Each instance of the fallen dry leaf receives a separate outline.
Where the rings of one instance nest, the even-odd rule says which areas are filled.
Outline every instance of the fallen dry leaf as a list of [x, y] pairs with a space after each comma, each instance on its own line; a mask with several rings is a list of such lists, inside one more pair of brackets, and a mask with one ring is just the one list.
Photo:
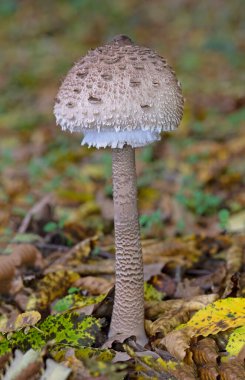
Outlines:
[[226, 263], [228, 274], [229, 275], [234, 274], [234, 273], [239, 271], [240, 270], [243, 263], [243, 251], [242, 247], [234, 244], [234, 245], [229, 248], [226, 252]]
[[162, 317], [160, 316], [156, 321], [152, 322], [150, 320], [146, 320], [145, 322], [145, 326], [147, 334], [151, 337], [154, 336], [161, 334], [161, 336], [165, 336], [166, 335], [172, 330], [180, 324], [187, 322], [189, 319], [189, 311], [185, 309], [178, 308], [178, 309], [175, 308], [165, 313]]
[[169, 352], [176, 358], [179, 360], [183, 360], [185, 358], [186, 354], [186, 350], [190, 347], [190, 343], [191, 339], [193, 336], [193, 331], [191, 327], [187, 327], [186, 329], [179, 330], [170, 332], [159, 342], [160, 346], [166, 347]]
[[33, 326], [41, 319], [41, 316], [39, 312], [35, 311], [27, 311], [29, 312], [22, 313], [18, 315], [17, 316], [14, 320], [12, 318], [12, 321], [2, 319], [1, 321], [0, 328], [0, 332], [2, 333], [6, 333], [18, 330], [26, 327]]
[[143, 259], [145, 264], [160, 262], [165, 263], [170, 260], [179, 262], [189, 265], [188, 263], [197, 261], [197, 260], [200, 255], [200, 251], [196, 248], [196, 244], [194, 239], [190, 238], [184, 241], [180, 239], [169, 239], [163, 242], [155, 240], [143, 241], [142, 240]]
[[19, 267], [23, 265], [30, 266], [35, 266], [40, 267], [40, 268], [44, 266], [44, 261], [41, 253], [34, 245], [28, 244], [12, 244], [7, 247], [12, 251], [12, 252], [10, 256], [14, 261], [16, 266]]
[[74, 283], [74, 286], [78, 287], [82, 290], [86, 290], [92, 295], [98, 295], [102, 294], [107, 293], [114, 284], [114, 280], [108, 281], [110, 280], [100, 277], [91, 276], [87, 276], [79, 279]]
[[195, 297], [191, 300], [184, 300], [180, 299], [174, 300], [170, 300], [159, 302], [152, 301], [146, 303], [145, 308], [146, 317], [149, 319], [155, 320], [159, 315], [163, 315], [167, 312], [176, 311], [176, 310], [185, 309], [189, 311], [189, 312], [193, 312], [199, 310], [218, 299], [218, 294], [210, 294], [208, 295], [200, 295]]
[[227, 299], [218, 300], [202, 309], [197, 312], [191, 319], [188, 323], [187, 322], [188, 327], [193, 327], [195, 330], [195, 335], [198, 336], [198, 335], [207, 336], [211, 334], [216, 334], [220, 331], [224, 331], [231, 328], [242, 326], [245, 322], [245, 298], [225, 298]]
[[39, 224], [45, 225], [45, 223], [53, 219], [53, 207], [55, 203], [55, 202], [54, 198], [52, 194], [49, 194], [45, 196], [32, 207], [23, 220], [18, 230], [19, 233], [23, 233], [31, 229], [32, 229], [33, 233], [34, 231], [38, 231], [39, 227]]
[[239, 354], [245, 346], [245, 325], [240, 327], [239, 327], [233, 331], [229, 337], [228, 344], [227, 342], [226, 350], [230, 356], [235, 356], [239, 355]]
[[222, 363], [220, 366], [219, 370], [220, 380], [244, 380], [245, 376], [245, 371], [243, 362], [238, 360], [236, 357], [235, 359], [231, 360], [227, 363]]
[[195, 344], [192, 344], [191, 350], [193, 354], [193, 359], [195, 363], [197, 366], [201, 366], [204, 364], [217, 364], [217, 360], [219, 356], [218, 352], [219, 350], [214, 339], [208, 338], [204, 338], [199, 341]]
[[46, 269], [45, 273], [47, 273], [51, 272], [55, 270], [55, 268], [70, 267], [74, 266], [75, 267], [83, 262], [83, 260], [87, 258], [91, 252], [93, 246], [99, 237], [95, 236], [94, 237], [86, 239], [80, 242], [73, 247], [64, 255], [62, 255], [57, 259]]
[[16, 272], [15, 265], [12, 259], [8, 256], [0, 256], [0, 293], [2, 294], [7, 293], [10, 291], [11, 285], [12, 280]]
[[237, 327], [242, 326], [245, 322], [245, 298], [226, 298], [228, 299], [219, 300], [198, 311], [189, 321], [178, 330], [172, 331], [163, 338], [160, 343], [166, 346], [170, 353], [174, 355], [177, 359], [183, 360], [186, 354], [186, 350], [190, 345], [191, 337], [206, 336], [213, 334], [214, 335], [221, 331], [224, 331], [233, 327]]
[[[112, 364], [113, 351], [99, 349], [106, 336], [113, 306], [113, 288], [100, 304], [78, 311], [103, 318], [104, 324], [93, 349], [79, 348], [69, 353], [70, 347], [57, 345], [55, 356], [49, 341], [44, 347], [37, 360], [23, 367], [23, 357], [17, 362], [12, 352], [8, 366], [3, 362], [6, 370], [14, 362], [18, 370], [18, 380], [55, 376], [59, 379], [66, 373], [63, 366], [60, 372], [58, 363], [66, 362], [73, 372], [69, 375], [73, 379], [123, 380], [122, 378], [156, 379], [193, 380], [244, 380], [244, 349], [239, 350], [243, 342], [243, 334], [235, 334], [242, 326], [232, 328], [207, 337], [181, 337], [189, 345], [184, 360], [168, 375], [161, 365], [156, 371], [159, 357], [165, 362], [177, 362], [169, 352], [159, 348], [163, 335], [172, 333], [182, 321], [188, 323], [198, 311], [218, 298], [245, 297], [245, 202], [244, 179], [245, 130], [244, 126], [245, 104], [241, 50], [244, 46], [242, 18], [242, 0], [201, 2], [173, 0], [161, 7], [158, 1], [122, 0], [118, 2], [96, 1], [96, 9], [87, 1], [24, 1], [10, 0], [0, 2], [0, 40], [3, 44], [0, 65], [1, 100], [0, 105], [0, 253], [6, 254], [10, 246], [18, 248], [15, 238], [18, 230], [24, 232], [18, 242], [34, 244], [43, 256], [39, 265], [30, 252], [17, 254], [15, 269], [0, 261], [0, 274], [4, 271], [6, 278], [0, 279], [0, 318], [10, 324], [29, 307], [32, 312], [41, 301], [42, 317], [53, 317], [54, 307], [67, 308], [71, 298], [87, 305], [95, 295], [100, 297], [114, 282], [115, 253], [113, 223], [113, 197], [110, 149], [90, 149], [80, 145], [80, 135], [62, 133], [55, 125], [52, 109], [59, 82], [68, 67], [90, 48], [98, 47], [117, 28], [124, 28], [128, 21], [132, 34], [145, 46], [154, 47], [175, 66], [182, 82], [183, 93], [186, 98], [183, 120], [177, 132], [164, 133], [160, 141], [136, 150], [136, 164], [140, 218], [145, 266], [145, 279], [153, 285], [151, 296], [160, 298], [165, 293], [163, 302], [146, 302], [146, 326], [151, 332], [148, 349], [136, 348], [137, 358], [123, 364]], [[218, 313], [209, 326], [216, 332], [216, 325], [226, 327], [226, 318]], [[209, 327], [206, 319], [191, 327], [208, 331]], [[45, 374], [49, 363], [46, 358], [51, 356], [57, 360], [50, 372]], [[4, 353], [13, 336], [5, 343], [0, 336], [0, 351]], [[62, 329], [68, 329], [70, 338], [74, 329], [62, 324], [62, 328], [55, 330], [62, 338]], [[13, 376], [2, 369], [0, 356], [0, 377]], [[27, 337], [21, 329], [16, 335]], [[36, 240], [23, 240], [34, 235]], [[105, 87], [111, 84], [102, 78]], [[137, 363], [142, 372], [137, 374]], [[30, 328], [35, 336], [38, 330]], [[80, 97], [77, 87], [75, 97]], [[146, 353], [151, 359], [142, 358]], [[144, 56], [140, 65], [144, 65]]]
[[39, 281], [37, 285], [37, 291], [30, 297], [26, 307], [27, 310], [30, 310], [34, 308], [39, 310], [43, 310], [50, 306], [50, 304], [57, 298], [64, 296], [67, 290], [79, 279], [79, 275], [77, 273], [67, 270], [61, 270], [56, 272], [52, 272], [45, 275], [44, 278]]
[[204, 364], [203, 366], [198, 369], [198, 373], [200, 377], [200, 379], [217, 380], [219, 375], [219, 372], [218, 365], [215, 365], [211, 363], [207, 363], [209, 364]]

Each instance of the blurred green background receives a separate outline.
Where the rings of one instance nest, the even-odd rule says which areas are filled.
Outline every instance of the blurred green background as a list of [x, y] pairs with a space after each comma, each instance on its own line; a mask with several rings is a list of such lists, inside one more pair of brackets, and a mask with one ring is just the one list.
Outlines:
[[[64, 133], [56, 126], [53, 114], [54, 99], [61, 81], [75, 61], [89, 49], [105, 43], [116, 34], [128, 34], [136, 43], [151, 47], [163, 55], [174, 68], [181, 83], [186, 101], [183, 121], [177, 132], [166, 136], [163, 141], [138, 151], [139, 192], [142, 227], [162, 221], [176, 232], [192, 232], [194, 223], [186, 224], [189, 216], [197, 218], [204, 229], [219, 223], [220, 228], [230, 215], [241, 215], [245, 207], [244, 190], [245, 167], [243, 158], [245, 153], [244, 110], [244, 29], [242, 23], [243, 0], [208, 0], [204, 1], [186, 0], [152, 1], [132, 0], [111, 1], [105, 0], [0, 0], [0, 85], [1, 89], [0, 108], [1, 153], [0, 172], [0, 221], [2, 234], [12, 234], [18, 227], [22, 219], [33, 204], [48, 192], [54, 192], [63, 208], [90, 205], [92, 210], [80, 215], [95, 214], [99, 194], [111, 201], [110, 162], [110, 151], [96, 152], [80, 146], [80, 136]], [[176, 211], [176, 203], [181, 209]]]

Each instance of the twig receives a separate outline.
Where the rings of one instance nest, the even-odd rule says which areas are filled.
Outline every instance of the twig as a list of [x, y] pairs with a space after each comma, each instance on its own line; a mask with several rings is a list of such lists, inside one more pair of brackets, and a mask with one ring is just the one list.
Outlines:
[[53, 198], [52, 194], [48, 194], [34, 205], [29, 211], [22, 221], [22, 222], [18, 230], [18, 233], [24, 233], [27, 231], [30, 224], [34, 216], [38, 214], [47, 206], [52, 204], [53, 202]]

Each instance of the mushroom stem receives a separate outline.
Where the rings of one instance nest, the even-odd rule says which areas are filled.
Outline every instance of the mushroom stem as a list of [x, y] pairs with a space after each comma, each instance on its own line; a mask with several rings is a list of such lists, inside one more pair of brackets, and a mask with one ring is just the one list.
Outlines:
[[139, 343], [146, 343], [146, 337], [144, 327], [144, 286], [143, 263], [137, 203], [137, 191], [135, 161], [135, 149], [127, 145], [121, 149], [117, 148], [112, 150], [113, 184], [114, 210], [115, 243], [116, 247], [116, 279], [114, 304], [110, 328], [109, 337], [124, 338], [135, 335]]

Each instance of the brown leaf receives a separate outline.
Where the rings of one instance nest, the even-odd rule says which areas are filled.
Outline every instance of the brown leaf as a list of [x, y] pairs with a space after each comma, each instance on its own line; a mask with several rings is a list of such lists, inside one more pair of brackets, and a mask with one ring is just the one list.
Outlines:
[[165, 264], [157, 263], [155, 264], [145, 264], [144, 267], [144, 281], [149, 281], [151, 277], [160, 273], [164, 265]]
[[16, 266], [18, 267], [23, 265], [30, 266], [34, 266], [43, 267], [43, 263], [44, 264], [41, 252], [33, 245], [29, 244], [13, 244], [15, 245], [10, 245], [9, 248], [12, 249], [12, 253], [10, 256], [14, 261]]
[[183, 360], [185, 358], [186, 354], [186, 350], [189, 348], [191, 339], [193, 335], [193, 333], [192, 328], [189, 327], [183, 330], [173, 331], [168, 334], [160, 341], [160, 346], [166, 347], [169, 352], [175, 357], [179, 360]]
[[[224, 279], [226, 275], [226, 267], [224, 263], [220, 262], [217, 269], [208, 274], [207, 274], [190, 279], [186, 278], [182, 281], [178, 283], [176, 292], [174, 296], [177, 298], [191, 299], [192, 297], [196, 296], [205, 292], [211, 291], [215, 293], [219, 291], [220, 287], [223, 286]], [[195, 270], [195, 269], [187, 273], [198, 275], [200, 270]], [[201, 274], [203, 269], [200, 269]], [[212, 260], [210, 262], [212, 265]]]
[[155, 319], [157, 315], [158, 317], [154, 322], [146, 321], [146, 330], [149, 336], [154, 336], [158, 335], [165, 336], [176, 327], [180, 324], [185, 323], [189, 320], [191, 312], [199, 310], [209, 303], [217, 299], [217, 295], [204, 295], [196, 297], [190, 301], [180, 300], [173, 300], [158, 302], [152, 302], [146, 303], [146, 318]]
[[7, 353], [3, 355], [0, 355], [0, 376], [2, 372], [2, 371], [6, 368], [11, 358], [11, 353]]
[[190, 299], [196, 296], [203, 294], [204, 292], [201, 288], [200, 286], [193, 284], [193, 282], [187, 278], [185, 278], [185, 279], [177, 284], [177, 286], [175, 294], [174, 294], [176, 298], [179, 298]]
[[115, 270], [115, 261], [113, 260], [107, 259], [109, 260], [98, 260], [96, 261], [92, 264], [84, 264], [78, 265], [74, 268], [74, 272], [75, 271], [81, 275], [91, 275], [114, 274]]
[[152, 240], [148, 240], [142, 241], [142, 245], [143, 257], [144, 263], [153, 263], [160, 262], [165, 263], [169, 261], [176, 261], [179, 263], [185, 264], [189, 266], [198, 259], [200, 255], [200, 251], [196, 249], [195, 244], [195, 240], [191, 238], [187, 238], [186, 240], [176, 239], [170, 239], [163, 241]]
[[239, 271], [242, 265], [243, 261], [243, 250], [241, 246], [236, 245], [232, 245], [226, 252], [226, 264], [228, 272], [229, 275]]
[[175, 294], [176, 286], [175, 282], [171, 277], [166, 274], [162, 273], [152, 276], [148, 282], [155, 287], [158, 291], [163, 292], [166, 296], [170, 297], [174, 295]]
[[218, 366], [211, 363], [207, 363], [209, 364], [204, 364], [201, 368], [200, 366], [198, 373], [199, 371], [200, 380], [217, 380], [219, 375]]
[[195, 363], [197, 366], [201, 366], [208, 363], [217, 365], [217, 360], [219, 356], [218, 353], [218, 348], [214, 339], [208, 338], [204, 338], [199, 341], [195, 344], [191, 344], [191, 350], [193, 354], [193, 359]]
[[188, 365], [184, 364], [182, 365], [177, 367], [177, 369], [172, 371], [174, 376], [179, 380], [195, 380], [197, 379], [196, 372], [194, 368]]
[[111, 318], [112, 311], [114, 298], [115, 288], [116, 287], [112, 287], [104, 299], [98, 304], [94, 305], [93, 314], [93, 316], [97, 318], [101, 318], [105, 317], [107, 318]]
[[165, 313], [164, 316], [158, 318], [156, 321], [152, 322], [148, 320], [145, 326], [146, 328], [147, 334], [152, 337], [153, 336], [157, 336], [155, 335], [161, 333], [161, 337], [166, 335], [177, 326], [180, 324], [185, 323], [189, 320], [189, 314], [188, 310], [184, 309], [174, 309], [170, 311]]
[[114, 284], [114, 280], [109, 281], [109, 280], [104, 278], [92, 276], [87, 276], [79, 279], [74, 283], [74, 286], [78, 287], [83, 290], [87, 290], [91, 295], [99, 295], [108, 292]]
[[220, 379], [221, 380], [244, 380], [245, 376], [245, 371], [243, 363], [236, 358], [229, 360], [229, 362], [221, 364], [219, 369]]
[[99, 237], [95, 236], [94, 237], [86, 239], [82, 241], [77, 244], [67, 252], [54, 261], [50, 267], [46, 269], [45, 273], [51, 272], [51, 271], [55, 270], [56, 267], [61, 268], [65, 266], [66, 267], [71, 267], [74, 265], [75, 267], [88, 257], [94, 245], [98, 238]]
[[[209, 290], [216, 291], [216, 286], [219, 290], [221, 286], [222, 285], [226, 275], [226, 268], [224, 263], [220, 263], [217, 269], [212, 271], [210, 274], [204, 275], [191, 280], [191, 285], [193, 286], [197, 286], [199, 285], [202, 290], [205, 291]], [[211, 263], [212, 265], [212, 260]]]
[[23, 220], [18, 230], [19, 233], [23, 233], [29, 230], [33, 232], [37, 232], [38, 233], [41, 226], [43, 226], [48, 222], [53, 219], [53, 214], [54, 198], [52, 194], [48, 194], [34, 205], [30, 210]]
[[235, 272], [230, 278], [228, 277], [226, 281], [226, 285], [222, 298], [233, 297], [237, 297], [241, 296], [241, 292], [240, 277], [240, 272]]
[[19, 284], [18, 281], [12, 282], [17, 272], [16, 268], [27, 265], [28, 266], [34, 266], [43, 267], [43, 260], [40, 251], [36, 249], [34, 245], [28, 244], [12, 244], [8, 246], [8, 250], [12, 251], [12, 253], [8, 255], [0, 255], [0, 293], [5, 293], [7, 294], [14, 293], [19, 290], [22, 285], [21, 278], [18, 276]]
[[0, 255], [0, 281], [6, 280], [10, 280], [14, 277], [15, 273], [15, 264], [13, 259], [9, 256], [2, 255], [1, 257]]
[[16, 271], [14, 263], [12, 259], [8, 256], [0, 256], [0, 294], [8, 294], [12, 293], [12, 290], [14, 293], [13, 281]]
[[203, 254], [214, 255], [219, 252], [225, 249], [228, 249], [233, 243], [231, 236], [227, 235], [220, 235], [210, 236], [206, 234], [204, 234], [196, 237], [196, 242], [197, 248], [201, 250]]
[[208, 295], [200, 295], [195, 297], [191, 300], [182, 300], [182, 299], [162, 301], [162, 302], [151, 301], [146, 303], [145, 307], [145, 311], [147, 319], [152, 319], [152, 320], [156, 319], [159, 315], [163, 315], [167, 312], [171, 312], [176, 313], [177, 310], [184, 309], [190, 312], [198, 311], [200, 309], [218, 299], [218, 295], [214, 294], [210, 294]]
[[40, 374], [42, 366], [42, 363], [39, 361], [37, 361], [33, 363], [30, 363], [27, 367], [22, 370], [22, 372], [15, 377], [14, 380], [27, 380], [25, 379], [32, 380], [39, 380], [40, 378]]

